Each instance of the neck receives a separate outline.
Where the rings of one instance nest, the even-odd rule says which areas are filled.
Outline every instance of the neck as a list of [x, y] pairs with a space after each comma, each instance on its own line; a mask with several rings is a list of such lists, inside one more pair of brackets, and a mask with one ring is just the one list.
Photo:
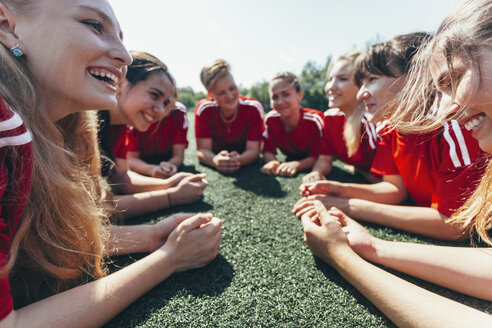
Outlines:
[[234, 108], [230, 109], [220, 108], [220, 110], [224, 118], [228, 119], [231, 118], [235, 115], [238, 108]]
[[356, 109], [357, 109], [358, 105], [359, 104], [356, 104], [352, 106], [340, 107], [338, 108], [344, 112], [347, 117], [348, 117], [353, 114]]
[[281, 116], [281, 119], [285, 129], [289, 132], [294, 130], [298, 125], [300, 120], [301, 115], [301, 111], [299, 107], [298, 109], [294, 111], [288, 116]]
[[110, 115], [110, 119], [111, 125], [126, 125], [130, 123], [120, 108], [120, 107], [115, 108], [117, 109], [111, 110], [109, 111]]

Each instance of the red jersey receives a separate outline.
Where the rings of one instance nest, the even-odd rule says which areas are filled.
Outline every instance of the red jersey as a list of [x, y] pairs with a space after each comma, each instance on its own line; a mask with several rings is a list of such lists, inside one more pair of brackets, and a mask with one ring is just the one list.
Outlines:
[[[0, 96], [0, 259], [2, 267], [8, 262], [10, 247], [30, 190], [32, 183], [33, 155], [31, 134], [26, 129], [20, 116], [7, 107]], [[13, 309], [13, 300], [11, 296], [10, 289], [9, 279], [8, 274], [0, 278], [0, 320], [4, 319]]]
[[268, 152], [276, 154], [278, 147], [288, 158], [297, 159], [312, 157], [316, 158], [319, 154], [320, 140], [323, 133], [323, 121], [322, 114], [317, 110], [306, 108], [300, 108], [301, 115], [300, 120], [296, 128], [292, 132], [287, 132], [282, 124], [280, 114], [274, 109], [267, 114], [265, 120], [265, 130], [263, 134], [264, 147], [262, 152]]
[[127, 157], [128, 147], [130, 135], [134, 129], [133, 127], [125, 125], [114, 125], [110, 127], [110, 135], [109, 133], [110, 144], [113, 148], [113, 152], [116, 159], [117, 158], [126, 159]]
[[344, 137], [344, 130], [346, 119], [346, 115], [339, 108], [332, 108], [324, 112], [324, 128], [320, 151], [320, 155], [330, 156], [334, 156], [346, 163], [353, 165], [358, 168], [365, 170], [369, 170], [376, 150], [376, 144], [378, 137], [375, 125], [371, 123], [365, 113], [361, 121], [361, 141], [357, 150], [350, 158], [348, 155], [348, 149]]
[[156, 164], [162, 161], [169, 160], [173, 155], [173, 145], [179, 144], [188, 146], [187, 133], [189, 124], [187, 118], [186, 112], [186, 107], [182, 104], [178, 102], [175, 107], [168, 116], [161, 121], [151, 125], [149, 129], [145, 132], [136, 131], [135, 129], [129, 130], [127, 150], [133, 152], [139, 152], [139, 157], [143, 160], [150, 163]]
[[477, 140], [472, 137], [470, 132], [459, 125], [457, 121], [451, 121], [443, 124], [443, 129], [434, 132], [423, 134], [402, 135], [395, 131], [383, 126], [375, 155], [371, 172], [380, 175], [395, 175], [400, 174], [407, 190], [418, 206], [434, 208], [446, 216], [451, 216], [466, 200], [470, 196], [484, 172], [484, 165], [479, 165], [485, 153], [479, 149]]
[[212, 138], [212, 149], [215, 154], [223, 150], [242, 152], [246, 149], [246, 141], [260, 141], [263, 131], [263, 125], [264, 111], [263, 107], [259, 101], [255, 99], [242, 96], [239, 96], [239, 107], [234, 120], [230, 122], [223, 118], [216, 102], [210, 98], [202, 99], [197, 105], [195, 112], [195, 135], [197, 139], [202, 138]]

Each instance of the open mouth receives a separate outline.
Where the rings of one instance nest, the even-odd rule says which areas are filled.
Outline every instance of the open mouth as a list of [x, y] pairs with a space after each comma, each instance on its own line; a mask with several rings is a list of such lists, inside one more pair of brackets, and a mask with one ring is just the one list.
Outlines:
[[471, 118], [464, 124], [465, 128], [469, 131], [477, 129], [485, 118], [485, 114], [483, 113], [479, 113], [481, 114], [476, 115]]
[[144, 112], [142, 114], [145, 120], [150, 123], [153, 123], [157, 120], [155, 119], [154, 118], [154, 117]]
[[99, 80], [109, 84], [114, 87], [116, 87], [118, 82], [118, 78], [115, 74], [105, 71], [90, 69], [89, 72], [90, 75]]

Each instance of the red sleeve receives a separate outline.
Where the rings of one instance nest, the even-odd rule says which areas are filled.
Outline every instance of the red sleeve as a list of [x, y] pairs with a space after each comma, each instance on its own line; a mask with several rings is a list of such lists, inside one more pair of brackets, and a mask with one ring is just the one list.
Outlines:
[[252, 118], [252, 123], [248, 132], [248, 135], [247, 140], [250, 141], [261, 141], [264, 128], [264, 124], [262, 114], [260, 114], [264, 112], [263, 107], [260, 102], [259, 102], [255, 100], [255, 105], [252, 105], [256, 107], [257, 107]]
[[272, 118], [267, 115], [265, 125], [265, 129], [263, 135], [263, 153], [268, 152], [272, 153], [276, 155], [277, 153], [277, 146], [272, 132], [273, 118]]
[[[6, 317], [13, 309], [13, 300], [11, 296], [10, 289], [9, 279], [8, 274], [0, 278], [0, 320]], [[4, 213], [2, 211], [2, 202], [0, 202], [0, 259], [2, 266], [6, 264], [8, 260], [10, 248], [10, 241], [7, 224], [3, 217]], [[8, 185], [9, 174], [7, 169], [3, 163], [0, 163], [0, 199], [3, 197], [6, 190], [6, 186]]]
[[115, 158], [126, 159], [128, 150], [127, 146], [128, 146], [130, 129], [130, 128], [126, 126], [123, 128], [119, 129], [119, 135], [117, 131], [113, 132], [115, 133], [114, 139], [115, 141], [115, 145], [113, 149], [113, 150], [115, 157]]
[[183, 111], [179, 110], [179, 115], [177, 115], [176, 130], [173, 141], [173, 144], [183, 144], [187, 147], [188, 146], [187, 133], [189, 124], [187, 119], [186, 112], [181, 112]]
[[[327, 156], [333, 156], [336, 152], [336, 148], [335, 144], [341, 140], [333, 140], [333, 136], [343, 130], [345, 122], [345, 117], [343, 113], [339, 113], [337, 109], [330, 109], [325, 111], [323, 119], [323, 132], [321, 142], [320, 150], [319, 154]], [[343, 131], [341, 135], [342, 140], [340, 141], [344, 142], [343, 137]]]
[[396, 133], [394, 130], [388, 132], [388, 130], [384, 130], [380, 132], [380, 137], [376, 145], [376, 150], [370, 171], [374, 174], [382, 176], [387, 175], [399, 175], [400, 173], [394, 161], [393, 154], [392, 144], [393, 134]]
[[[139, 142], [136, 133], [135, 129], [127, 129], [124, 143], [127, 151], [130, 152], [139, 152], [140, 148]], [[116, 150], [115, 153], [116, 155]]]
[[213, 107], [210, 99], [202, 99], [197, 105], [195, 112], [195, 138], [212, 138], [212, 134], [210, 122], [207, 118], [207, 113], [211, 108], [208, 107]]
[[460, 126], [456, 121], [451, 121], [444, 124], [444, 130], [440, 139], [440, 154], [438, 170], [436, 180], [437, 185], [435, 193], [432, 196], [432, 203], [431, 207], [436, 209], [441, 213], [449, 217], [466, 201], [473, 192], [484, 173], [485, 165], [483, 161], [485, 154], [479, 147], [478, 141], [471, 136], [471, 132]]
[[320, 146], [324, 128], [324, 123], [323, 118], [319, 113], [315, 112], [314, 115], [315, 121], [311, 123], [312, 130], [311, 133], [312, 137], [311, 141], [312, 141], [310, 146], [309, 153], [311, 157], [316, 158], [319, 156], [320, 152]]

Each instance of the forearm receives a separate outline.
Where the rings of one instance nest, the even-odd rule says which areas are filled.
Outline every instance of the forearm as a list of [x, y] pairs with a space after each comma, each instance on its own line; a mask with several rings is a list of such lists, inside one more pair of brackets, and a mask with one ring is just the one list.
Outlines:
[[324, 155], [320, 155], [316, 161], [312, 170], [313, 172], [317, 172], [324, 176], [328, 175], [331, 172], [332, 166], [333, 157], [331, 156]]
[[139, 158], [128, 158], [127, 160], [129, 168], [133, 171], [142, 174], [149, 176], [153, 176], [154, 169], [158, 166], [156, 165], [155, 165], [147, 163]]
[[127, 254], [149, 252], [148, 247], [146, 242], [148, 241], [152, 226], [143, 224], [145, 225], [119, 226], [112, 225], [108, 227], [109, 237], [107, 245], [107, 255], [111, 256]]
[[491, 259], [492, 249], [488, 248], [451, 247], [387, 241], [375, 239], [373, 243], [374, 251], [368, 255], [368, 260], [416, 277], [468, 295], [492, 301], [492, 263]]
[[115, 195], [116, 210], [122, 214], [124, 219], [135, 217], [144, 214], [168, 208], [174, 204], [169, 204], [169, 199], [172, 203], [172, 196], [174, 188], [169, 189], [138, 193], [131, 195]]
[[342, 183], [340, 183], [338, 197], [363, 199], [369, 201], [384, 204], [398, 204], [405, 200], [406, 196], [406, 192], [403, 192], [391, 183], [385, 181], [373, 184]]
[[159, 250], [132, 264], [108, 276], [93, 282], [63, 292], [15, 311], [2, 322], [6, 327], [100, 327], [134, 301], [173, 273], [175, 266], [168, 251]]
[[447, 223], [448, 218], [436, 210], [431, 208], [411, 206], [405, 206], [381, 204], [359, 199], [349, 199], [347, 209], [348, 215], [355, 218], [366, 221], [410, 232], [444, 240], [459, 240], [464, 238], [463, 228]]
[[184, 154], [176, 154], [172, 156], [172, 157], [168, 162], [171, 164], [175, 165], [177, 167], [181, 166], [183, 164], [184, 158]]
[[270, 152], [264, 152], [263, 155], [264, 162], [267, 163], [273, 161], [277, 161], [277, 159], [275, 155], [276, 154], [274, 154]]
[[215, 167], [216, 167], [215, 162], [214, 164], [213, 160], [216, 155], [216, 154], [213, 153], [212, 150], [201, 148], [199, 149], [197, 149], [196, 153], [199, 160], [204, 163], [210, 166]]
[[313, 157], [308, 157], [298, 161], [299, 165], [297, 170], [298, 172], [307, 170], [311, 168], [315, 162], [317, 160]]
[[123, 179], [116, 178], [112, 176], [109, 182], [114, 189], [118, 192], [126, 194], [131, 194], [150, 191], [167, 189], [167, 188], [171, 187], [171, 183], [166, 179], [155, 178], [142, 175], [132, 171], [125, 172], [126, 177]]
[[365, 261], [354, 253], [339, 258], [335, 263], [335, 269], [351, 284], [356, 288], [388, 317], [392, 321], [399, 327], [465, 327], [473, 323], [473, 327], [488, 327], [492, 325], [492, 318], [486, 314], [428, 291], [395, 276]]

